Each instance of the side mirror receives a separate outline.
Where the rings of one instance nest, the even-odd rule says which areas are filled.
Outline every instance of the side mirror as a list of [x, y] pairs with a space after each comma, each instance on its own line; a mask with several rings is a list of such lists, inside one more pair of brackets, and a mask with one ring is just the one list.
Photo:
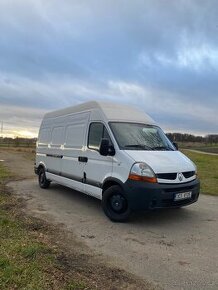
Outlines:
[[178, 149], [178, 144], [175, 142], [173, 142], [173, 144], [176, 149], [177, 151]]
[[109, 145], [109, 140], [105, 138], [104, 137], [101, 141], [99, 151], [100, 154], [104, 156], [109, 156], [107, 155], [113, 156], [115, 155], [115, 151], [114, 147]]

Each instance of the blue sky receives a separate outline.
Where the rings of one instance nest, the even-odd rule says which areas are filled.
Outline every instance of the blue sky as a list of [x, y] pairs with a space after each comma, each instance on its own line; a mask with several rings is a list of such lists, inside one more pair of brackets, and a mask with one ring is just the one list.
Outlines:
[[197, 0], [133, 0], [77, 0], [0, 0], [0, 121], [4, 120], [4, 132], [16, 135], [36, 136], [42, 116], [45, 112], [91, 100], [106, 100], [135, 105], [151, 115], [166, 131], [185, 132], [197, 134], [218, 133], [218, 2], [214, 0], [207, 1]]

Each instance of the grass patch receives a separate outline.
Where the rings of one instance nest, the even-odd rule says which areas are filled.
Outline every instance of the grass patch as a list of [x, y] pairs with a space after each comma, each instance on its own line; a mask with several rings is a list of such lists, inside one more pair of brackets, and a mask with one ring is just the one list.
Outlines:
[[216, 195], [218, 195], [218, 156], [212, 155], [208, 155], [199, 153], [191, 152], [187, 150], [183, 150], [184, 153], [197, 165], [198, 171], [198, 175], [200, 179], [201, 183], [201, 192], [205, 194]]
[[0, 184], [3, 184], [7, 178], [8, 179], [11, 175], [10, 172], [0, 163]]
[[69, 283], [68, 287], [67, 285], [67, 290], [83, 290], [87, 289], [85, 284], [84, 283], [72, 282], [73, 283]]
[[37, 290], [76, 289], [91, 289], [82, 282], [76, 280], [74, 281], [69, 273], [63, 270], [58, 263], [58, 250], [53, 248], [51, 245], [40, 240], [37, 234], [33, 235], [33, 231], [41, 231], [43, 227], [30, 227], [31, 223], [25, 224], [23, 220], [18, 218], [18, 217], [14, 211], [17, 200], [13, 196], [6, 193], [5, 190], [5, 182], [10, 178], [10, 174], [0, 163], [0, 289], [9, 290], [9, 289], [30, 290]]

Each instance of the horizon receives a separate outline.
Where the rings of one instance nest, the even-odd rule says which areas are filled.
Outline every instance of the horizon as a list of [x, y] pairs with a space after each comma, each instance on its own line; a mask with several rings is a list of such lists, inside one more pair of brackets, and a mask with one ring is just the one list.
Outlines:
[[[1, 132], [0, 130], [0, 138], [10, 138], [14, 139], [18, 138], [31, 139], [37, 139], [38, 137], [38, 131], [36, 134], [28, 132], [24, 132], [22, 131], [16, 134], [15, 132], [11, 133], [10, 131], [6, 133], [4, 133], [4, 128]], [[197, 134], [188, 132], [170, 131], [162, 130], [167, 134], [184, 134], [191, 135], [197, 137], [201, 137], [205, 138], [209, 135], [218, 135], [218, 133], [208, 133], [204, 135]], [[39, 132], [39, 127], [38, 130]]]

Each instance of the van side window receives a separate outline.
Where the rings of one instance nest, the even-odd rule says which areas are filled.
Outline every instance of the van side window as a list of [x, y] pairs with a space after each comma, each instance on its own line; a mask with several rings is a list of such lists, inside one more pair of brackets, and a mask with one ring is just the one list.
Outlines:
[[85, 129], [85, 125], [83, 124], [71, 124], [66, 127], [65, 140], [65, 148], [76, 148], [81, 149], [83, 145], [84, 133]]
[[91, 123], [89, 128], [88, 143], [88, 148], [92, 149], [97, 150], [99, 149], [100, 143], [102, 138], [106, 138], [109, 139], [110, 143], [111, 143], [110, 137], [107, 130], [103, 124], [101, 123], [97, 123], [97, 122], [95, 123]]
[[52, 131], [51, 142], [51, 146], [55, 147], [59, 147], [62, 143], [63, 144], [64, 131], [64, 127], [60, 126], [61, 127], [54, 127]]
[[50, 142], [51, 136], [51, 132], [50, 128], [42, 128], [40, 131], [38, 140], [38, 144], [41, 146], [42, 145], [48, 145]]

